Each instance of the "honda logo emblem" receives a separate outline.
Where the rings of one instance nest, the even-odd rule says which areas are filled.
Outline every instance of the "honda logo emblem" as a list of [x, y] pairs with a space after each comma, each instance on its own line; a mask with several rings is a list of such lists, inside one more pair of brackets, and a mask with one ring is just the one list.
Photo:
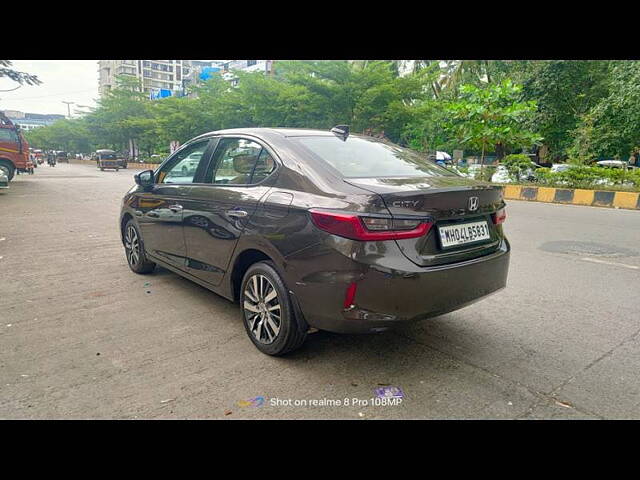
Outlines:
[[468, 207], [469, 211], [475, 211], [478, 209], [479, 203], [479, 198], [477, 197], [471, 197], [469, 198]]

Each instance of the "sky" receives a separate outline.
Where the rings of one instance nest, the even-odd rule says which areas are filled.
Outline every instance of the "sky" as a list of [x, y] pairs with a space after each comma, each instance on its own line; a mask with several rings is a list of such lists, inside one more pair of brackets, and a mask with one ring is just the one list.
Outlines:
[[[0, 110], [15, 110], [32, 113], [51, 114], [62, 114], [67, 115], [67, 105], [61, 101], [69, 101], [79, 105], [94, 107], [98, 96], [98, 60], [15, 60], [10, 68], [23, 72], [37, 75], [43, 83], [37, 86], [24, 85], [16, 90], [8, 92], [2, 90], [14, 89], [18, 84], [4, 77], [0, 77]], [[71, 105], [72, 117], [75, 105]]]

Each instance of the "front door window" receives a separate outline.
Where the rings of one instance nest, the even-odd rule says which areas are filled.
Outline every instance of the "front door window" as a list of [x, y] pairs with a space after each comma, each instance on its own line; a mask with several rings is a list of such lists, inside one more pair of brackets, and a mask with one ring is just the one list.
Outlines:
[[171, 184], [188, 184], [193, 183], [196, 173], [207, 148], [209, 142], [207, 140], [188, 146], [181, 150], [163, 167], [158, 176], [158, 183]]

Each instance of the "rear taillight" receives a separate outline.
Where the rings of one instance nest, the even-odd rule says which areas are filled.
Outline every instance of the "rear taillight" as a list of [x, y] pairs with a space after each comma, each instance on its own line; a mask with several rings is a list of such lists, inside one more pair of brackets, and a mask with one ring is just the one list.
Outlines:
[[497, 225], [500, 224], [504, 223], [506, 219], [506, 209], [503, 207], [492, 215], [493, 223]]
[[318, 228], [335, 235], [361, 241], [377, 241], [415, 238], [425, 235], [433, 224], [420, 219], [397, 219], [389, 217], [379, 217], [341, 213], [314, 209], [310, 211], [312, 221]]

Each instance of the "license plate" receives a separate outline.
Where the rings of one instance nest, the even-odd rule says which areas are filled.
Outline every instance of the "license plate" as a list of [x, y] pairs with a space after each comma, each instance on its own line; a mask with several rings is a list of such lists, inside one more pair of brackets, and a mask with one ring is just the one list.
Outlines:
[[489, 229], [486, 221], [481, 221], [479, 222], [466, 223], [443, 226], [438, 227], [442, 248], [448, 248], [471, 243], [474, 243], [490, 239]]

